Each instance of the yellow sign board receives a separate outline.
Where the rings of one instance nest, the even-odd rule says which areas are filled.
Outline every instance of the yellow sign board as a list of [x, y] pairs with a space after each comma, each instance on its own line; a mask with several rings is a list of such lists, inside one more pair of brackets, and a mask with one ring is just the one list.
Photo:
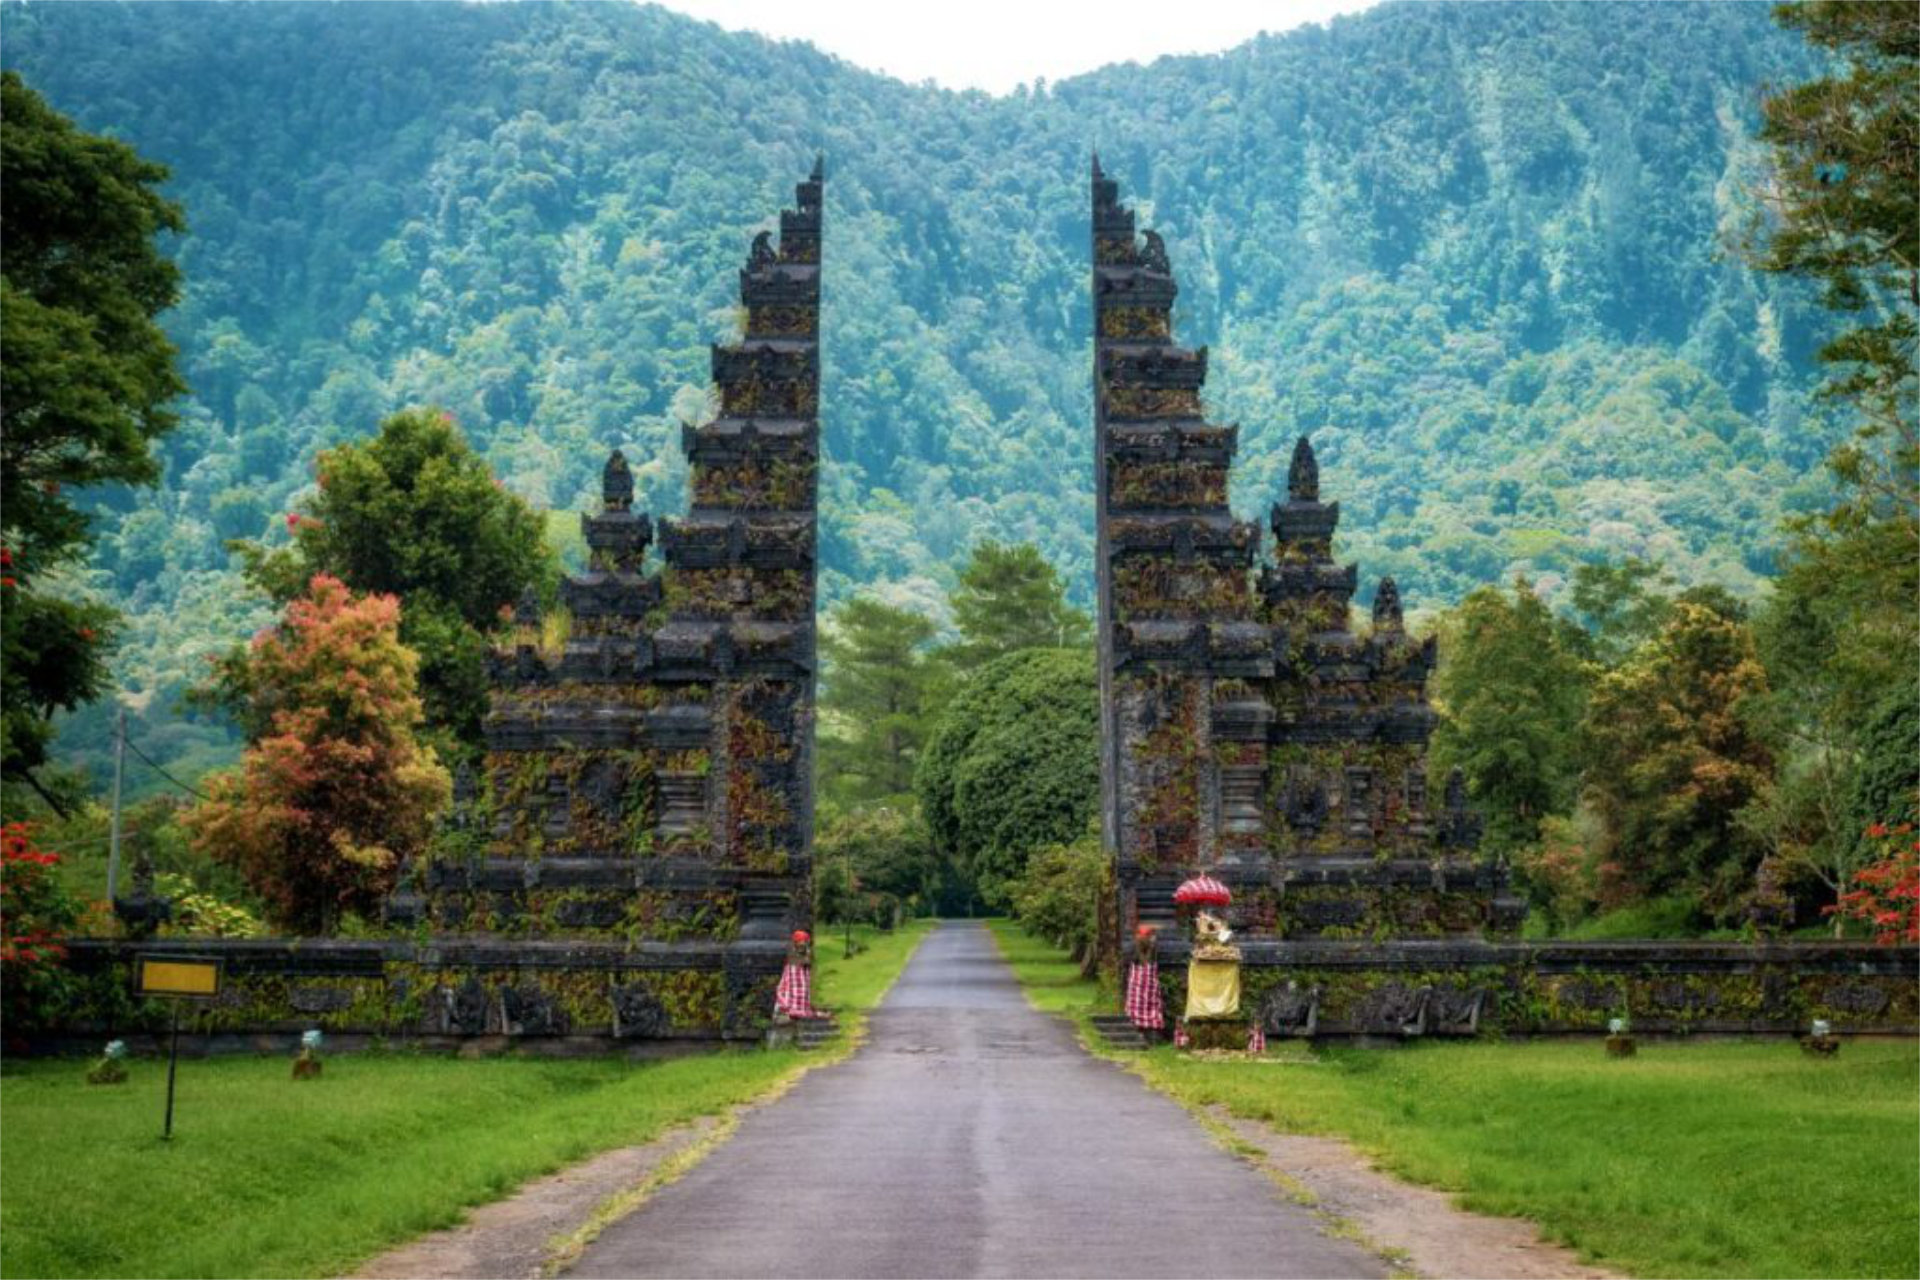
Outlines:
[[221, 981], [221, 963], [217, 960], [182, 957], [140, 957], [136, 980], [137, 993], [143, 996], [195, 999], [212, 999], [218, 995]]

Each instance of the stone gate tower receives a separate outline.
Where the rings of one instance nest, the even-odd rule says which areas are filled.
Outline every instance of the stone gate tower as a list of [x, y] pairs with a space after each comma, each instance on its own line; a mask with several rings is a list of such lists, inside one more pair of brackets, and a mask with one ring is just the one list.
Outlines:
[[1170, 317], [1178, 290], [1161, 237], [1136, 222], [1095, 159], [1091, 185], [1103, 830], [1115, 861], [1122, 955], [1137, 924], [1172, 921], [1175, 884], [1203, 868], [1234, 889], [1233, 922], [1251, 942], [1250, 964], [1274, 958], [1259, 942], [1310, 937], [1474, 937], [1518, 924], [1518, 904], [1504, 896], [1505, 873], [1472, 857], [1479, 830], [1456, 779], [1431, 798], [1425, 747], [1434, 722], [1423, 687], [1435, 659], [1435, 643], [1408, 638], [1393, 581], [1378, 584], [1370, 629], [1357, 636], [1348, 623], [1358, 572], [1331, 557], [1339, 504], [1321, 502], [1317, 462], [1307, 439], [1296, 444], [1285, 500], [1272, 506], [1273, 554], [1262, 560], [1259, 528], [1234, 518], [1227, 503], [1238, 428], [1207, 422], [1201, 398], [1209, 352], [1176, 345]]
[[515, 647], [493, 655], [484, 776], [461, 779], [452, 835], [421, 868], [395, 914], [417, 918], [443, 939], [438, 954], [466, 961], [477, 937], [507, 977], [466, 979], [444, 997], [446, 1033], [568, 1034], [611, 1026], [615, 1036], [753, 1034], [767, 1019], [787, 932], [810, 925], [822, 176], [818, 164], [773, 232], [760, 232], [739, 275], [744, 335], [711, 351], [718, 416], [682, 432], [692, 491], [688, 515], [658, 523], [663, 568], [648, 566], [654, 522], [633, 508], [634, 475], [619, 450], [604, 463], [601, 512], [581, 517], [590, 565], [561, 583], [562, 616], [544, 617], [531, 597], [517, 609]]

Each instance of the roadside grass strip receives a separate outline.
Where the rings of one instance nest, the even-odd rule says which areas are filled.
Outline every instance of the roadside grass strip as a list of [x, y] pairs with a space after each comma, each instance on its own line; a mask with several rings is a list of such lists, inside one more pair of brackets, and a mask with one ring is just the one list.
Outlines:
[[[1834, 1060], [1809, 1057], [1789, 1040], [1644, 1041], [1634, 1059], [1610, 1060], [1594, 1040], [1423, 1042], [1386, 1050], [1281, 1046], [1262, 1061], [1227, 1055], [1203, 1061], [1165, 1047], [1118, 1056], [1154, 1086], [1201, 1113], [1213, 1107], [1290, 1132], [1340, 1137], [1398, 1177], [1453, 1193], [1460, 1207], [1484, 1214], [1526, 1218], [1589, 1261], [1635, 1275], [1719, 1277], [1920, 1276], [1920, 1042], [1898, 1039], [1851, 1039]], [[1003, 922], [994, 931], [1037, 1006], [1074, 1016], [1097, 1051], [1087, 1020], [1105, 997], [1068, 959]]]
[[507, 1196], [525, 1182], [611, 1148], [644, 1143], [698, 1117], [726, 1114], [851, 1051], [869, 1008], [892, 982], [930, 926], [923, 922], [891, 934], [862, 933], [865, 949], [848, 961], [837, 943], [821, 945], [816, 984], [822, 1002], [838, 1010], [845, 1036], [827, 1052], [731, 1050], [661, 1061], [503, 1057], [471, 1060], [393, 1050], [332, 1056], [320, 1081], [292, 1082], [289, 1057], [189, 1059], [180, 1066], [175, 1137], [167, 1144], [159, 1136], [166, 1074], [164, 1061], [136, 1060], [126, 1086], [88, 1086], [85, 1060], [6, 1060], [0, 1079], [0, 1272], [8, 1276], [307, 1276], [339, 1274], [399, 1241], [456, 1224], [467, 1208]]

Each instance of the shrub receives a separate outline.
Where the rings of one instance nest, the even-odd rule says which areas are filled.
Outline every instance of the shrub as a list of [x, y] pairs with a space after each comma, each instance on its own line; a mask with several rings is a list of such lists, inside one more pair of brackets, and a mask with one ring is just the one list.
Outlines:
[[264, 931], [260, 921], [244, 907], [224, 901], [212, 893], [203, 892], [186, 876], [163, 873], [155, 877], [156, 893], [171, 902], [171, 917], [163, 932], [170, 935], [244, 938], [261, 936]]
[[1015, 915], [1027, 930], [1070, 952], [1076, 960], [1084, 960], [1096, 944], [1099, 925], [1099, 902], [1107, 865], [1096, 835], [1087, 835], [1072, 843], [1051, 845], [1031, 855], [1019, 880], [1012, 886], [1011, 903]]
[[1906, 822], [1893, 827], [1880, 823], [1870, 825], [1865, 836], [1878, 843], [1882, 857], [1855, 872], [1854, 889], [1842, 895], [1837, 905], [1826, 910], [1869, 925], [1874, 931], [1875, 942], [1887, 946], [1920, 944], [1920, 840], [1913, 839], [1914, 823]]
[[68, 894], [55, 869], [61, 860], [58, 854], [36, 848], [30, 824], [15, 822], [0, 828], [0, 991], [0, 1015], [11, 1038], [49, 1024], [57, 1018], [72, 980], [64, 965], [66, 950], [59, 939], [72, 930], [79, 914], [78, 903]]

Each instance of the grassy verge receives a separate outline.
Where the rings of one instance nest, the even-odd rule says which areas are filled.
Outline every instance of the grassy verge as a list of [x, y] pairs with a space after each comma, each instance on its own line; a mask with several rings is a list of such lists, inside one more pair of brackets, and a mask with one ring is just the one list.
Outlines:
[[1014, 971], [1030, 1004], [1044, 1012], [1063, 1014], [1081, 1021], [1093, 1013], [1118, 1012], [1119, 1006], [1116, 992], [1082, 975], [1079, 964], [1063, 952], [1025, 932], [1017, 923], [1002, 918], [985, 921], [995, 939], [998, 949]]
[[[1920, 1200], [1920, 1045], [1896, 1041], [1853, 1041], [1832, 1061], [1809, 1059], [1789, 1041], [1653, 1042], [1632, 1060], [1607, 1060], [1596, 1042], [1545, 1041], [1455, 1044], [1431, 1043], [1384, 1051], [1323, 1049], [1290, 1062], [1197, 1061], [1163, 1048], [1133, 1058], [1151, 1084], [1194, 1107], [1218, 1106], [1287, 1131], [1336, 1135], [1354, 1143], [1399, 1176], [1456, 1192], [1470, 1210], [1533, 1219], [1546, 1235], [1609, 1267], [1646, 1276], [1912, 1276], [1920, 1273], [1920, 1231], [1912, 1209]], [[1092, 1007], [1094, 984], [1066, 981], [1071, 966], [1006, 925], [998, 931], [1017, 973], [1041, 1006], [1071, 1013]]]
[[[129, 1085], [95, 1088], [84, 1083], [85, 1064], [69, 1061], [9, 1062], [0, 1078], [0, 1273], [10, 1276], [199, 1276], [336, 1274], [405, 1238], [456, 1223], [465, 1208], [501, 1197], [525, 1181], [612, 1147], [646, 1142], [677, 1123], [726, 1110], [778, 1087], [807, 1064], [800, 1053], [748, 1050], [642, 1064], [622, 1060], [456, 1059], [394, 1052], [330, 1058], [321, 1081], [293, 1084], [288, 1058], [189, 1061], [180, 1067], [175, 1140], [158, 1140], [165, 1084], [164, 1062], [137, 1061]], [[852, 1033], [926, 932], [923, 927], [863, 938], [868, 947], [850, 960], [823, 945], [816, 986]]]

